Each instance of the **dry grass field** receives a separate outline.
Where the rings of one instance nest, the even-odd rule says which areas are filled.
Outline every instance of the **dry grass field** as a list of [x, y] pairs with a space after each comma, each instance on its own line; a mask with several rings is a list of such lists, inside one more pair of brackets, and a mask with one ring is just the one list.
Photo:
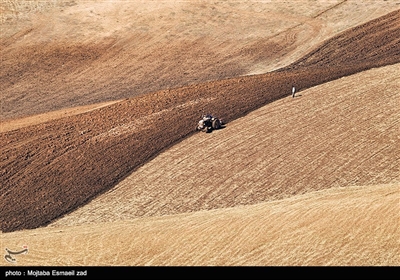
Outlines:
[[399, 184], [330, 189], [294, 196], [281, 200], [260, 203], [252, 205], [173, 215], [162, 215], [156, 217], [109, 222], [100, 222], [87, 225], [51, 227], [5, 234], [4, 243], [8, 248], [20, 248], [28, 244], [29, 254], [17, 256], [19, 264], [25, 265], [76, 266], [216, 266], [337, 266], [387, 266], [399, 264], [399, 243], [400, 233], [398, 224], [399, 218], [398, 210], [400, 197]]
[[[28, 245], [29, 253], [18, 255], [16, 263], [1, 261], [1, 266], [329, 266], [400, 266], [400, 260], [400, 52], [400, 1], [312, 0], [286, 1], [98, 1], [94, 0], [48, 1], [9, 1], [0, 2], [1, 44], [0, 176], [1, 248], [18, 251]], [[226, 128], [208, 133], [195, 133], [194, 128], [201, 113], [213, 113], [227, 121]], [[299, 90], [293, 99], [289, 93], [293, 83]]]

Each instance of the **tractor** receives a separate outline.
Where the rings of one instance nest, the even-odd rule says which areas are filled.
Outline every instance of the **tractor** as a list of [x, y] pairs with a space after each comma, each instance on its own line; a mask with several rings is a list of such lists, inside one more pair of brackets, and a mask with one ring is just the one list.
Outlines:
[[222, 128], [223, 123], [222, 120], [216, 117], [209, 114], [207, 114], [202, 116], [201, 115], [201, 119], [198, 123], [197, 128], [196, 126], [196, 131], [200, 131], [204, 132], [209, 133], [213, 130], [219, 129]]

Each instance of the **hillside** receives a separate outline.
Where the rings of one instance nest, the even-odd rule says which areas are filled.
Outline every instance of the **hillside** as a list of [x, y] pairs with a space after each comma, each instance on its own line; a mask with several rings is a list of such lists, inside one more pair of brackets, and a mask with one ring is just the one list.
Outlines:
[[173, 1], [165, 0], [147, 1], [145, 6], [141, 1], [81, 0], [62, 1], [58, 0], [38, 1], [8, 0], [0, 2], [0, 18], [1, 22], [0, 51], [2, 67], [0, 67], [1, 103], [0, 119], [4, 121], [73, 107], [123, 99], [156, 91], [256, 73], [264, 73], [283, 67], [304, 56], [324, 41], [346, 30], [399, 9], [395, 0], [361, 2], [357, 0], [340, 0], [318, 1], [311, 0], [289, 1], [280, 0], [268, 1]]
[[268, 104], [236, 120], [229, 122], [226, 128], [209, 134], [198, 133], [176, 144], [136, 170], [110, 190], [89, 203], [55, 222], [54, 226], [116, 221], [146, 216], [157, 216], [224, 208], [282, 199], [327, 188], [384, 184], [400, 182], [400, 149], [399, 134], [400, 128], [398, 106], [400, 98], [400, 78], [398, 71], [400, 64], [365, 71], [299, 92], [294, 99], [289, 96]]
[[[8, 0], [0, 2], [0, 120], [0, 241], [2, 248], [17, 251], [27, 247], [29, 253], [16, 255], [15, 264], [3, 259], [4, 266], [114, 266], [400, 266], [400, 112], [400, 2], [393, 0], [360, 1], [356, 0], [192, 1], [153, 0], [149, 1], [113, 0]], [[207, 134], [193, 131], [202, 113], [211, 113], [227, 121], [226, 128]], [[290, 97], [292, 84], [298, 89], [295, 98]]]
[[101, 222], [76, 226], [60, 226], [53, 228], [43, 228], [3, 234], [2, 239], [8, 248], [21, 248], [28, 245], [28, 254], [16, 256], [18, 264], [22, 266], [35, 266], [39, 265], [54, 266], [243, 266], [398, 266], [400, 253], [398, 241], [400, 237], [398, 208], [400, 199], [399, 184], [393, 184], [329, 189], [296, 196], [282, 200], [262, 203], [254, 205], [175, 215], [168, 215], [115, 222]]
[[[332, 55], [332, 59], [326, 58], [327, 68], [322, 67], [302, 66], [302, 60], [290, 69], [260, 75], [246, 76], [197, 84], [175, 89], [166, 89], [127, 99], [93, 111], [1, 133], [1, 178], [2, 182], [1, 195], [1, 230], [6, 232], [43, 226], [85, 204], [95, 197], [112, 188], [149, 160], [167, 148], [192, 134], [199, 115], [204, 112], [212, 112], [230, 122], [289, 94], [291, 85], [294, 84], [301, 90], [371, 68], [400, 62], [400, 45], [392, 42], [398, 42], [400, 27], [400, 11], [398, 10], [367, 23], [346, 31], [319, 46], [317, 51], [311, 53], [314, 58], [306, 55], [308, 61], [318, 60], [321, 52]], [[374, 183], [386, 183], [398, 180], [397, 165], [398, 159], [393, 151], [397, 147], [391, 142], [397, 135], [395, 131], [386, 138], [379, 134], [376, 135], [378, 142], [366, 147], [366, 151], [382, 151], [388, 176], [378, 180], [373, 176]], [[386, 88], [381, 98], [386, 98], [390, 101], [381, 104], [389, 107], [383, 111], [374, 112], [379, 118], [388, 120], [383, 127], [396, 130], [398, 115], [394, 109], [396, 98], [394, 88], [399, 85], [391, 75], [391, 88]], [[355, 45], [335, 43], [335, 38], [340, 41], [346, 40], [353, 41], [357, 38], [359, 49], [364, 55], [348, 64], [334, 62], [342, 56], [335, 55], [338, 51], [344, 54], [353, 53]], [[368, 110], [374, 110], [373, 104], [377, 102], [373, 97], [365, 99]], [[295, 185], [290, 185], [292, 194], [304, 192]], [[359, 169], [360, 180], [367, 182], [369, 177], [364, 177], [364, 169]], [[335, 155], [335, 147], [333, 146], [322, 152]], [[234, 203], [253, 203], [251, 197]], [[321, 164], [329, 164], [329, 157], [323, 157]], [[361, 123], [367, 130], [369, 123], [360, 118]], [[340, 172], [353, 174], [353, 170], [344, 168]], [[359, 36], [373, 30], [375, 35]], [[364, 131], [356, 129], [355, 134], [363, 135]], [[355, 148], [351, 145], [345, 148], [350, 151]], [[222, 204], [228, 205], [232, 202], [226, 201]], [[371, 119], [372, 124], [376, 125], [375, 119]], [[316, 173], [317, 178], [325, 175]], [[331, 107], [335, 111], [341, 107]]]

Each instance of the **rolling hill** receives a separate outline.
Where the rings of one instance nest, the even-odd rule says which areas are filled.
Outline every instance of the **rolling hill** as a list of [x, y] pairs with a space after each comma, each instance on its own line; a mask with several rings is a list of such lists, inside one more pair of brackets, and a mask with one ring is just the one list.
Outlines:
[[[400, 155], [399, 115], [400, 11], [396, 1], [361, 3], [354, 1], [304, 1], [300, 3], [288, 1], [265, 2], [253, 1], [217, 2], [151, 1], [146, 5], [134, 1], [72, 1], [32, 2], [7, 1], [2, 3], [1, 69], [0, 80], [2, 84], [0, 146], [1, 156], [0, 195], [2, 243], [18, 248], [29, 243], [31, 254], [22, 257], [25, 265], [213, 265], [398, 265]], [[213, 113], [227, 121], [226, 128], [207, 134], [193, 132], [198, 119], [202, 113]], [[72, 252], [81, 246], [97, 253], [92, 256], [78, 256]], [[299, 90], [295, 99], [289, 95], [292, 84]], [[110, 256], [109, 246], [121, 252]]]
[[49, 266], [398, 266], [400, 253], [398, 241], [400, 237], [398, 208], [400, 199], [399, 184], [393, 184], [329, 189], [290, 197], [282, 200], [258, 203], [260, 204], [173, 215], [167, 215], [114, 222], [100, 222], [75, 226], [65, 226], [13, 232], [4, 234], [3, 242], [9, 248], [20, 249], [28, 245], [28, 254], [16, 256], [18, 264], [30, 266], [44, 265]]

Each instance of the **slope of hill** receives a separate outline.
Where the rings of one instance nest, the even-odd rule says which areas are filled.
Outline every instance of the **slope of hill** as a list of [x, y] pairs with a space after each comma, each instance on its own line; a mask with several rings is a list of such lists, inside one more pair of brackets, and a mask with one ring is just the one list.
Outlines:
[[[21, 266], [62, 266], [66, 265], [81, 266], [220, 266], [228, 265], [269, 266], [392, 266], [400, 265], [400, 249], [398, 242], [400, 238], [399, 219], [400, 184], [337, 188], [308, 193], [277, 201], [265, 202], [255, 205], [205, 211], [108, 223], [104, 222], [79, 226], [64, 226], [53, 228], [43, 228], [2, 234], [2, 239], [9, 249], [18, 249], [28, 245], [29, 254], [16, 256], [17, 264]], [[3, 265], [12, 265], [4, 261]]]
[[398, 71], [400, 64], [365, 71], [302, 91], [294, 99], [290, 96], [268, 104], [242, 118], [230, 122], [225, 129], [208, 134], [200, 133], [183, 140], [141, 167], [106, 193], [53, 224], [57, 226], [112, 221], [143, 216], [152, 216], [190, 212], [259, 203], [265, 201], [279, 199], [326, 188], [382, 184], [400, 182], [400, 116], [398, 108], [400, 97], [400, 77]]
[[[361, 1], [351, 0], [313, 1], [147, 1], [145, 6], [139, 1], [77, 0], [28, 1], [9, 0], [0, 2], [1, 109], [0, 148], [0, 203], [1, 247], [13, 250], [29, 246], [29, 254], [17, 256], [17, 265], [272, 265], [355, 265], [400, 266], [400, 210], [400, 116], [398, 111], [400, 83], [400, 12], [397, 1]], [[193, 132], [200, 113], [214, 113], [228, 121], [227, 128], [208, 134]], [[295, 98], [289, 97], [292, 83], [300, 90]], [[13, 265], [4, 259], [1, 265]]]
[[395, 1], [376, 1], [340, 0], [318, 1], [311, 0], [291, 1], [276, 0], [272, 1], [147, 1], [145, 6], [141, 1], [121, 1], [85, 0], [63, 1], [58, 0], [38, 1], [7, 0], [0, 2], [1, 27], [0, 42], [0, 53], [2, 64], [0, 68], [1, 104], [0, 116], [2, 120], [19, 118], [75, 106], [122, 99], [150, 92], [192, 84], [256, 73], [264, 73], [284, 66], [302, 57], [323, 41], [347, 29], [381, 16], [399, 8]]
[[[372, 42], [382, 41], [378, 48], [365, 48], [364, 56], [371, 57], [366, 64], [362, 56], [351, 64], [326, 68], [316, 67], [307, 67], [255, 76], [240, 77], [155, 92], [119, 102], [84, 114], [67, 117], [41, 124], [1, 133], [1, 213], [1, 231], [12, 231], [43, 226], [64, 214], [74, 210], [86, 203], [94, 197], [110, 189], [139, 167], [165, 149], [193, 133], [193, 127], [202, 112], [212, 112], [230, 121], [240, 117], [266, 104], [288, 95], [292, 83], [303, 89], [377, 66], [399, 62], [399, 44], [392, 45], [392, 41], [398, 42], [398, 37], [392, 37], [400, 28], [400, 11], [395, 11], [369, 23], [343, 33], [337, 38], [341, 40], [347, 35], [349, 41], [362, 30], [369, 31], [373, 25], [378, 35]], [[396, 148], [395, 144], [388, 142], [398, 135], [394, 131], [381, 143], [372, 143], [371, 149], [382, 147], [383, 158], [387, 160], [388, 176], [381, 179], [390, 182], [397, 179], [393, 174], [399, 159], [389, 152]], [[382, 98], [390, 101], [381, 105], [389, 107], [383, 112], [375, 112], [380, 119], [386, 120], [384, 129], [396, 129], [397, 112], [393, 108], [397, 93], [391, 89], [385, 90]], [[339, 44], [343, 54], [352, 53], [354, 45]], [[362, 36], [357, 43], [361, 46], [368, 46], [371, 36]], [[394, 46], [389, 56], [375, 55], [380, 52], [386, 53], [387, 45]], [[370, 177], [364, 177], [364, 169], [359, 169], [360, 180], [368, 181]], [[335, 154], [334, 146], [322, 153]], [[394, 87], [398, 85], [392, 75], [389, 82]], [[337, 49], [337, 44], [332, 44], [330, 40], [326, 46]], [[376, 104], [377, 100], [369, 98], [364, 101]], [[344, 168], [340, 172], [353, 174], [351, 170]], [[330, 157], [321, 157], [322, 163], [328, 162]], [[294, 185], [292, 191], [294, 195], [298, 191]], [[367, 124], [364, 119], [360, 119], [361, 124]], [[317, 172], [315, 176], [326, 176]], [[339, 59], [334, 54], [332, 60]], [[355, 130], [362, 135], [363, 131]], [[318, 57], [319, 52], [313, 54]]]

